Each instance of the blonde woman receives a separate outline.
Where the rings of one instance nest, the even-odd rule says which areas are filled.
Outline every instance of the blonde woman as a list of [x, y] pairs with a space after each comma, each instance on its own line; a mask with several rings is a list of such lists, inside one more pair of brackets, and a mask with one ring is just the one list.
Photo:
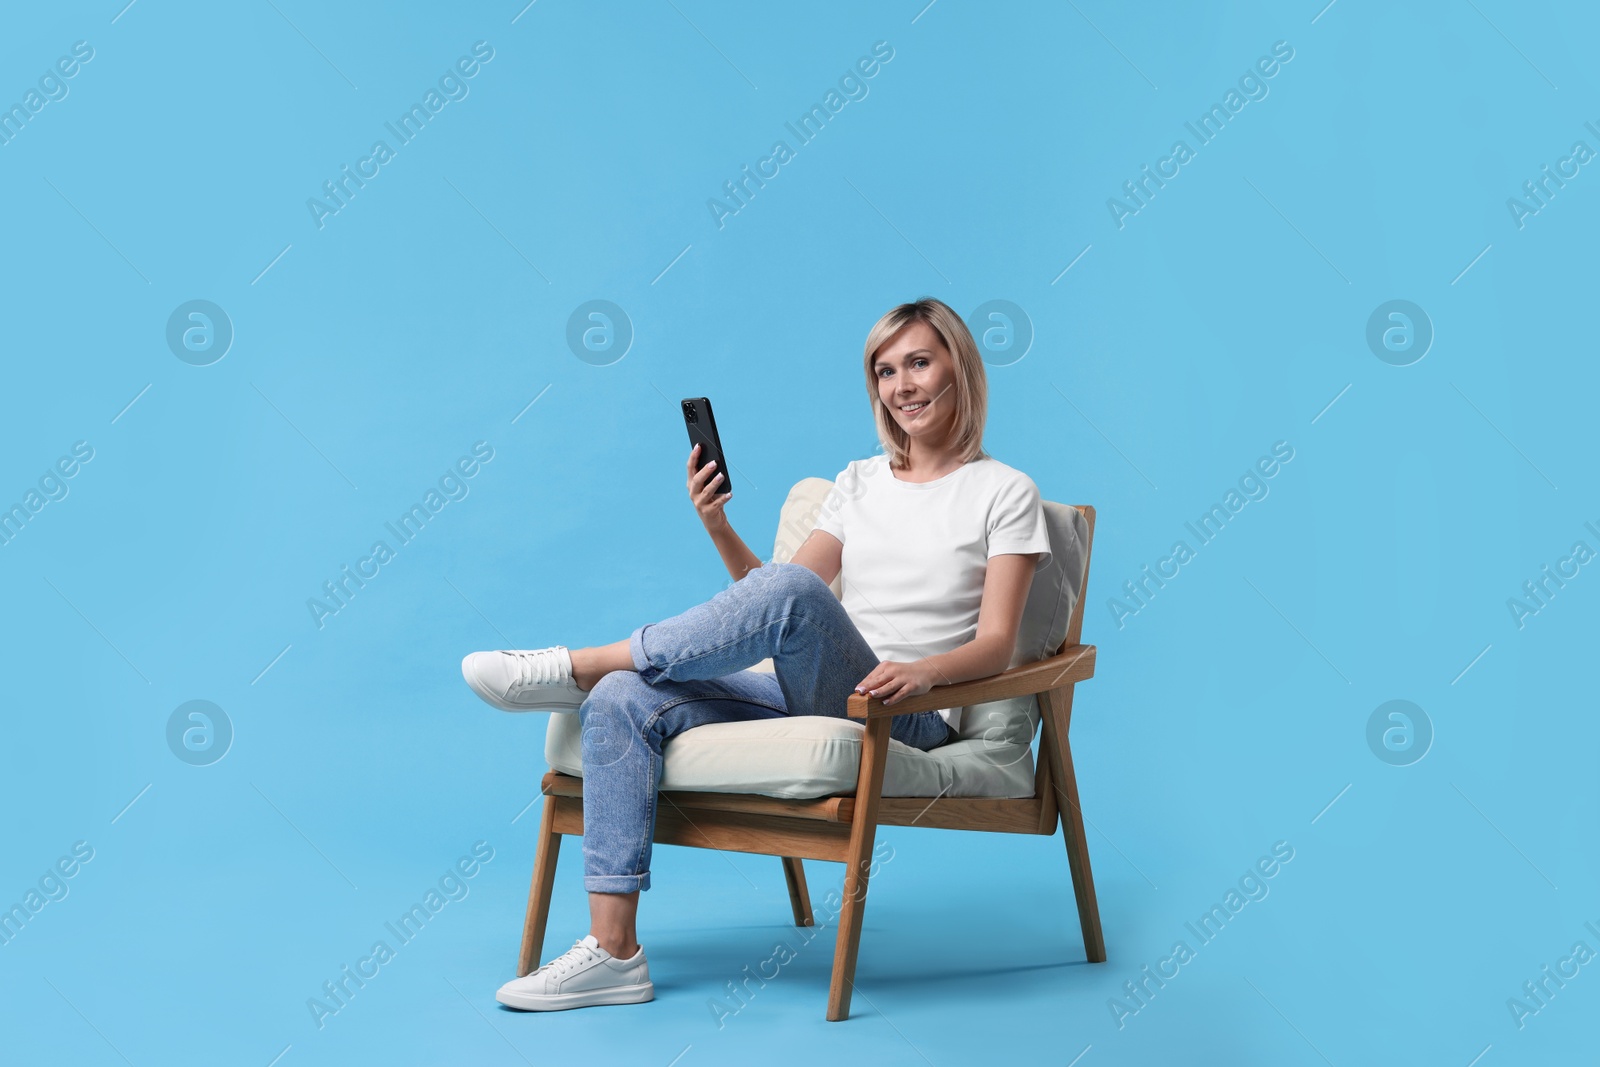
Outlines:
[[[638, 897], [648, 886], [663, 745], [699, 724], [810, 714], [844, 717], [851, 693], [870, 693], [889, 705], [940, 685], [990, 676], [1010, 665], [1032, 574], [1049, 561], [1049, 541], [1039, 492], [1030, 477], [983, 452], [987, 386], [983, 362], [968, 327], [947, 304], [926, 298], [891, 309], [869, 330], [863, 355], [867, 391], [883, 453], [851, 462], [837, 477], [809, 536], [788, 563], [763, 562], [732, 529], [712, 465], [697, 470], [697, 449], [688, 458], [688, 492], [735, 583], [682, 615], [638, 627], [625, 639], [599, 647], [476, 652], [463, 659], [463, 676], [480, 698], [509, 711], [578, 707], [582, 728], [585, 887], [591, 912], [590, 932], [559, 957], [498, 990], [498, 1002], [527, 1011], [649, 1001], [654, 992], [637, 932]], [[891, 738], [925, 751], [957, 738], [960, 708], [918, 712], [892, 719]], [[775, 673], [748, 670], [770, 656]], [[829, 587], [842, 572], [842, 601]]]

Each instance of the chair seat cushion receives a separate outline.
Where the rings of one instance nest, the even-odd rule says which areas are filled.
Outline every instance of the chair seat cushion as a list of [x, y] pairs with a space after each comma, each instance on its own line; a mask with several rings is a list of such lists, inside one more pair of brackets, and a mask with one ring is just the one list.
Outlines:
[[[670, 738], [664, 746], [663, 790], [752, 793], [778, 798], [805, 799], [855, 792], [864, 727], [856, 720], [803, 714], [784, 718], [704, 724]], [[883, 796], [933, 798], [939, 796], [1014, 798], [1031, 797], [1034, 791], [1034, 765], [1031, 746], [995, 736], [956, 740], [926, 753], [892, 739], [886, 762]], [[579, 718], [575, 711], [552, 712], [546, 738], [546, 759], [553, 770], [579, 777], [583, 775]]]

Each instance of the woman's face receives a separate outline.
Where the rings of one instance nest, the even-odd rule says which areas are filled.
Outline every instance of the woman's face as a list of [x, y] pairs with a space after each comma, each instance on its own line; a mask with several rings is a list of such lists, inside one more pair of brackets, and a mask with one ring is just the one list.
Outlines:
[[[924, 322], [914, 321], [903, 328], [880, 347], [873, 364], [879, 398], [903, 430], [911, 437], [938, 441], [953, 427], [955, 412], [955, 372], [953, 359], [935, 331]], [[908, 411], [903, 407], [918, 404], [922, 407]]]

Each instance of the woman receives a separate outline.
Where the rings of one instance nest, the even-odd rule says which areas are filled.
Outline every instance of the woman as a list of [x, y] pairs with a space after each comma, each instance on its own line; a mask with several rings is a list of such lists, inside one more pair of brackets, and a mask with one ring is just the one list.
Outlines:
[[[698, 445], [687, 461], [689, 494], [736, 583], [700, 605], [606, 646], [470, 653], [462, 674], [478, 695], [506, 711], [578, 707], [582, 728], [585, 887], [589, 895], [592, 931], [556, 960], [498, 990], [499, 1003], [527, 1011], [649, 1001], [654, 992], [635, 926], [639, 893], [647, 888], [663, 743], [700, 724], [810, 714], [844, 717], [850, 693], [869, 693], [889, 706], [936, 686], [995, 675], [1009, 667], [1032, 574], [1049, 560], [1049, 543], [1039, 492], [1028, 476], [988, 456], [981, 447], [988, 395], [984, 367], [973, 337], [959, 316], [937, 299], [926, 298], [891, 309], [870, 331], [864, 348], [867, 387], [884, 453], [852, 462], [838, 476], [810, 535], [788, 563], [762, 563], [731, 527], [712, 465], [696, 470]], [[890, 737], [923, 751], [957, 737], [959, 707], [894, 717]], [[775, 673], [747, 670], [770, 655]], [[829, 588], [843, 570], [842, 602]]]

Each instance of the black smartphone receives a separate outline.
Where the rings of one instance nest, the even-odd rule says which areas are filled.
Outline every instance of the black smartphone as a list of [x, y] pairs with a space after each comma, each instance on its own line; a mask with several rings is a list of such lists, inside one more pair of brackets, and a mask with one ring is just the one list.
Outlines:
[[718, 484], [717, 495], [732, 493], [731, 477], [722, 447], [710, 401], [707, 397], [683, 398], [681, 404], [691, 447], [697, 444], [701, 446], [698, 457], [697, 472], [713, 460], [717, 463], [716, 471], [724, 475]]

